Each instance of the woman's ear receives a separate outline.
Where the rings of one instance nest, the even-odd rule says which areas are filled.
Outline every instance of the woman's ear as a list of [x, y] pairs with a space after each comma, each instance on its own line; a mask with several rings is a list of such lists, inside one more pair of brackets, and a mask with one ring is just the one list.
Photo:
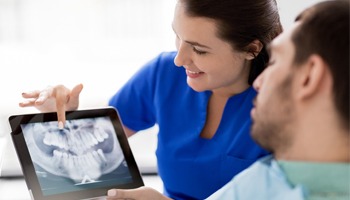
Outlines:
[[248, 45], [247, 50], [246, 59], [248, 60], [252, 60], [257, 57], [258, 53], [259, 54], [263, 47], [263, 45], [260, 41], [256, 39], [257, 40], [255, 40]]

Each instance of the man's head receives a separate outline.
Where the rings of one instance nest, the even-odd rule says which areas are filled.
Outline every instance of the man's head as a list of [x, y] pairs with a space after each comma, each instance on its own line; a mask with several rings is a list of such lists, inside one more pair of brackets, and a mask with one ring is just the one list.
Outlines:
[[[273, 41], [269, 47], [271, 56], [268, 68], [254, 81], [254, 86], [259, 93], [255, 102], [255, 107], [252, 111], [253, 124], [252, 129], [252, 137], [263, 147], [273, 152], [276, 157], [282, 159], [321, 160], [315, 155], [328, 150], [311, 148], [316, 147], [333, 148], [330, 146], [348, 147], [349, 131], [349, 0], [336, 0], [321, 2], [303, 11], [296, 19], [295, 23], [291, 29], [284, 32]], [[333, 160], [334, 156], [325, 156], [325, 160]], [[340, 160], [343, 158], [334, 158]]]
[[295, 64], [303, 64], [311, 54], [317, 54], [321, 56], [328, 65], [333, 81], [333, 97], [336, 108], [343, 121], [344, 126], [349, 129], [349, 0], [343, 0], [341, 1], [328, 1], [320, 3], [304, 11], [296, 18], [296, 22], [302, 22], [294, 32], [292, 38], [293, 43], [296, 48], [295, 56], [294, 60]]

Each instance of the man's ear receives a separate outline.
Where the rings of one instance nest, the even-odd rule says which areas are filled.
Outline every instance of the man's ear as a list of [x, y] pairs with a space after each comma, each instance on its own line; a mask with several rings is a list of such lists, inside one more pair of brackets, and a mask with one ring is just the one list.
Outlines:
[[329, 69], [328, 71], [328, 66], [326, 62], [318, 55], [311, 55], [305, 63], [300, 66], [300, 73], [296, 73], [298, 77], [296, 79], [298, 80], [297, 84], [297, 94], [298, 98], [302, 99], [309, 98], [316, 94], [318, 92], [331, 84], [331, 77]]
[[247, 52], [246, 57], [247, 60], [252, 60], [259, 54], [263, 47], [263, 45], [259, 40], [255, 40], [249, 44], [247, 48]]

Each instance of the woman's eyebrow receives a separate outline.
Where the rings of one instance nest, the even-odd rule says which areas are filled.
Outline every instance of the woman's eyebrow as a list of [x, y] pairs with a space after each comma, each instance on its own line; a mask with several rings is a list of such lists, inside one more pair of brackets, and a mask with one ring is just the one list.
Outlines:
[[201, 44], [197, 42], [185, 40], [185, 42], [191, 44], [193, 46], [198, 46], [199, 47], [211, 49], [211, 48], [205, 45]]

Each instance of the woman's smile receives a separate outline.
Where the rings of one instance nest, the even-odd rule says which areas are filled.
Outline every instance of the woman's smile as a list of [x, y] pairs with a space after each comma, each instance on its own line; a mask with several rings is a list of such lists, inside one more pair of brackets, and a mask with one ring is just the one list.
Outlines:
[[204, 72], [198, 72], [187, 70], [186, 71], [186, 75], [191, 78], [197, 78], [198, 77], [202, 74], [204, 74]]

